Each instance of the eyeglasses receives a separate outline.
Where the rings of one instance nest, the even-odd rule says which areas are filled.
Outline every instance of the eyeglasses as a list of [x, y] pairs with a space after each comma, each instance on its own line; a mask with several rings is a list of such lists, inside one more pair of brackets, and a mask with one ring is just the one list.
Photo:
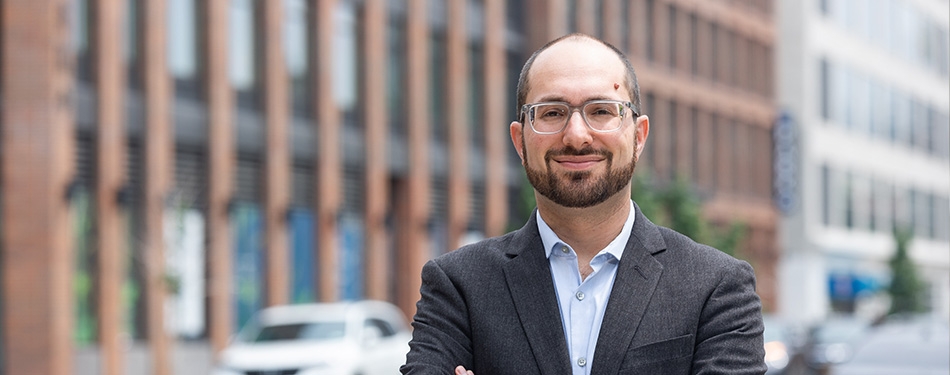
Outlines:
[[559, 133], [565, 129], [574, 111], [579, 111], [588, 127], [597, 132], [606, 133], [616, 131], [620, 129], [629, 109], [633, 119], [639, 118], [639, 114], [633, 109], [632, 103], [612, 100], [592, 100], [575, 107], [563, 102], [548, 102], [525, 104], [522, 108], [522, 118], [526, 120], [535, 133], [546, 135]]

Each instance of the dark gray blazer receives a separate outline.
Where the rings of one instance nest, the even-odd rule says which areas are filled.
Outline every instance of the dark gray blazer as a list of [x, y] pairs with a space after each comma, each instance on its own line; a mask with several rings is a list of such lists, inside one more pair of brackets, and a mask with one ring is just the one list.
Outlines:
[[[760, 300], [755, 292], [754, 274], [750, 265], [649, 221], [636, 206], [636, 219], [618, 269], [595, 351], [590, 374], [762, 374], [766, 372]], [[550, 269], [538, 230], [536, 218], [533, 214], [524, 227], [509, 234], [469, 245], [428, 262], [423, 268], [421, 294], [413, 324], [413, 336], [402, 374], [451, 374], [457, 365], [463, 365], [477, 375], [514, 374], [571, 374], [571, 366]]]

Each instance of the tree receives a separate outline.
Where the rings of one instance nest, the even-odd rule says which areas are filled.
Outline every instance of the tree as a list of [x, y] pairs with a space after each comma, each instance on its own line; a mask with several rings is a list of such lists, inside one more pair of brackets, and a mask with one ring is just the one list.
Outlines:
[[[692, 190], [691, 185], [686, 179], [678, 179], [663, 190], [650, 183], [650, 176], [645, 171], [635, 174], [632, 183], [632, 192], [631, 197], [650, 220], [659, 225], [665, 226], [685, 235], [698, 242], [709, 245], [733, 256], [745, 236], [746, 228], [744, 224], [735, 222], [722, 229], [717, 228], [702, 216], [702, 204], [697, 194]], [[533, 211], [536, 205], [533, 188], [525, 177], [519, 192], [519, 205], [515, 208], [523, 220], [512, 224], [509, 230], [518, 229]]]
[[730, 255], [735, 256], [737, 250], [745, 235], [746, 226], [739, 222], [733, 222], [725, 228], [717, 228], [702, 215], [702, 204], [698, 195], [693, 190], [689, 181], [683, 178], [678, 178], [674, 182], [664, 189], [659, 189], [649, 182], [649, 177], [642, 173], [634, 176], [632, 191], [632, 198], [650, 220], [659, 225], [665, 226], [689, 237], [695, 241], [712, 246]]
[[908, 250], [912, 237], [912, 233], [909, 229], [895, 228], [894, 233], [896, 248], [894, 255], [889, 261], [892, 277], [888, 290], [891, 298], [890, 314], [922, 312], [924, 310], [923, 295], [923, 285], [918, 276], [916, 268], [909, 256]]

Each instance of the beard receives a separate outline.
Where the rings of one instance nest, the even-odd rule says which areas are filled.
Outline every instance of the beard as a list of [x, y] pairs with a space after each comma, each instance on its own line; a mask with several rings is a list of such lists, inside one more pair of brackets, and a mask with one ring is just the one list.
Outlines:
[[[529, 181], [539, 194], [564, 207], [579, 208], [591, 207], [603, 202], [626, 187], [631, 181], [637, 161], [635, 154], [628, 163], [615, 170], [613, 166], [613, 153], [605, 150], [596, 150], [589, 146], [579, 150], [572, 147], [546, 151], [544, 158], [544, 170], [539, 170], [529, 167], [527, 152], [524, 153], [523, 164]], [[607, 162], [606, 170], [602, 176], [596, 176], [590, 171], [581, 171], [558, 173], [552, 172], [550, 164], [553, 157], [562, 155], [579, 156], [593, 154], [603, 156]], [[524, 151], [524, 141], [522, 137], [522, 146]]]

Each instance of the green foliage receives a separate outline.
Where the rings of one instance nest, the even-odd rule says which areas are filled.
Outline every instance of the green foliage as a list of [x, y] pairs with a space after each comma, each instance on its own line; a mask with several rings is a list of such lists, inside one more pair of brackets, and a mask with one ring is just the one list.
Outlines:
[[922, 312], [925, 308], [923, 298], [923, 285], [918, 276], [916, 268], [909, 256], [908, 249], [913, 235], [910, 230], [895, 227], [894, 234], [896, 250], [889, 262], [892, 274], [892, 279], [888, 289], [891, 299], [890, 314]]
[[660, 189], [649, 182], [649, 176], [641, 173], [634, 176], [632, 191], [632, 198], [648, 218], [656, 224], [668, 227], [691, 238], [695, 241], [712, 246], [734, 257], [738, 248], [745, 236], [746, 225], [735, 221], [725, 228], [718, 228], [702, 216], [702, 204], [698, 196], [692, 189], [688, 180], [680, 178], [664, 189]]
[[[746, 225], [735, 221], [725, 228], [718, 228], [702, 216], [702, 203], [687, 179], [679, 179], [664, 189], [658, 188], [651, 183], [647, 171], [637, 171], [632, 182], [632, 198], [648, 218], [655, 223], [675, 230], [700, 243], [707, 244], [733, 256], [745, 237]], [[525, 176], [519, 192], [518, 204], [516, 211], [522, 220], [512, 222], [508, 231], [520, 228], [536, 207], [534, 190]]]

